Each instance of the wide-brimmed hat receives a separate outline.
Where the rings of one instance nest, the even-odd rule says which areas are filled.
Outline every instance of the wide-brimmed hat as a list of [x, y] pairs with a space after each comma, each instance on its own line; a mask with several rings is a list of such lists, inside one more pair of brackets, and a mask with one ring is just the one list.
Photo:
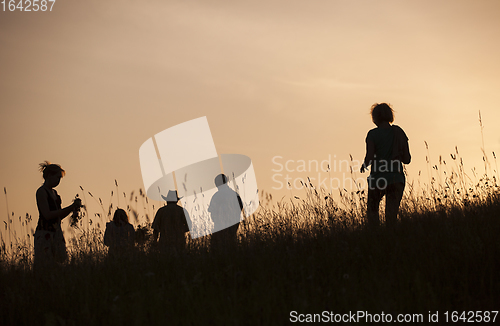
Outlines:
[[184, 197], [178, 197], [178, 194], [176, 190], [169, 190], [169, 191], [166, 197], [162, 195], [161, 196], [165, 201], [170, 202], [176, 202]]

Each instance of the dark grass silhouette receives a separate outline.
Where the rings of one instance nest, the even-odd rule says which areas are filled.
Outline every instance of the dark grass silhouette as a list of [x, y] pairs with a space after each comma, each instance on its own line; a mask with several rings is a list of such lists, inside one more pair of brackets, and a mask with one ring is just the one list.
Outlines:
[[439, 311], [442, 322], [446, 311], [475, 311], [498, 310], [500, 299], [500, 218], [500, 195], [496, 177], [487, 176], [468, 178], [457, 150], [451, 157], [452, 167], [440, 158], [440, 164], [432, 167], [431, 183], [418, 193], [413, 184], [409, 184], [401, 205], [400, 218], [395, 228], [367, 228], [364, 221], [366, 209], [365, 191], [349, 192], [342, 190], [338, 202], [325, 192], [306, 184], [307, 197], [273, 203], [271, 196], [264, 193], [259, 211], [239, 225], [239, 246], [210, 249], [209, 237], [191, 240], [184, 254], [159, 252], [150, 248], [146, 231], [142, 242], [127, 255], [118, 259], [107, 256], [100, 229], [92, 228], [75, 240], [69, 263], [55, 266], [39, 274], [33, 274], [30, 249], [21, 240], [8, 255], [3, 242], [0, 265], [0, 325], [44, 324], [48, 325], [187, 324], [284, 324], [290, 322], [290, 312], [320, 314], [324, 311], [339, 313], [366, 311], [373, 314], [421, 314], [427, 323], [429, 312]]

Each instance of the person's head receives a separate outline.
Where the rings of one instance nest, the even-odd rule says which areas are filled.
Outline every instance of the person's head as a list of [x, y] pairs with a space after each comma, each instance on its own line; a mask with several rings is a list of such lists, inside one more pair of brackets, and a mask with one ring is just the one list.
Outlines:
[[55, 187], [60, 183], [60, 179], [65, 175], [65, 170], [63, 170], [59, 164], [52, 164], [48, 161], [44, 161], [44, 162], [39, 164], [39, 171], [42, 172], [43, 177], [46, 185], [51, 187]]
[[178, 197], [178, 194], [176, 190], [169, 190], [169, 191], [166, 197], [162, 195], [161, 196], [167, 203], [168, 204], [177, 204], [177, 202], [183, 197]]
[[390, 105], [386, 103], [376, 103], [372, 105], [370, 112], [372, 119], [372, 120], [377, 126], [382, 123], [385, 122], [392, 123], [394, 120], [394, 112]]
[[115, 212], [113, 217], [113, 221], [116, 225], [120, 225], [129, 223], [129, 219], [127, 214], [126, 213], [123, 209], [118, 208]]
[[227, 180], [227, 179], [226, 175], [222, 174], [218, 174], [220, 175], [217, 175], [214, 181], [215, 181], [215, 185], [218, 187], [222, 186], [222, 185], [226, 184]]

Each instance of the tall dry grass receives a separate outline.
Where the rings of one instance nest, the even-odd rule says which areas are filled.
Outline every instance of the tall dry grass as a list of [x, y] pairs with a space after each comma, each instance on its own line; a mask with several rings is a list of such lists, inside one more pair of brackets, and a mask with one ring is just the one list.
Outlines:
[[[270, 194], [262, 192], [260, 210], [240, 224], [238, 245], [231, 247], [210, 247], [209, 237], [189, 240], [186, 252], [159, 252], [150, 242], [149, 223], [154, 207], [150, 207], [144, 192], [119, 195], [118, 185], [107, 206], [89, 192], [82, 193], [82, 201], [94, 200], [101, 209], [92, 215], [83, 209], [78, 234], [69, 241], [71, 259], [68, 263], [43, 270], [34, 271], [31, 266], [32, 239], [17, 240], [11, 252], [3, 237], [0, 267], [0, 324], [90, 325], [95, 324], [284, 324], [289, 322], [290, 310], [306, 313], [365, 311], [372, 313], [420, 313], [454, 311], [498, 310], [500, 299], [500, 240], [500, 203], [497, 166], [495, 154], [485, 158], [485, 173], [466, 172], [457, 148], [446, 161], [441, 156], [433, 166], [428, 156], [430, 175], [428, 182], [415, 181], [407, 184], [399, 215], [400, 219], [395, 229], [365, 228], [366, 192], [362, 189], [351, 192], [342, 189], [337, 195], [315, 187], [309, 182], [305, 185], [305, 196], [275, 201]], [[134, 223], [141, 226], [138, 231], [139, 241], [135, 249], [120, 257], [108, 257], [101, 228], [119, 202], [126, 206]]]

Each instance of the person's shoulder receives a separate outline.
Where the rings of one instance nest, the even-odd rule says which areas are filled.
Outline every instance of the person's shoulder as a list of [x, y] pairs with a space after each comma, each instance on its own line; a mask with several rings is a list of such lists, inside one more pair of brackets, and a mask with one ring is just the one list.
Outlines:
[[185, 212], [187, 212], [182, 206], [176, 205], [172, 209], [172, 215], [179, 216], [179, 217], [183, 217], [185, 216]]
[[36, 193], [36, 197], [39, 198], [47, 198], [48, 196], [47, 191], [43, 188], [45, 187], [41, 186], [37, 189]]
[[369, 130], [367, 134], [366, 139], [373, 138], [377, 132], [377, 129], [379, 128], [374, 128], [370, 130]]
[[392, 126], [394, 129], [403, 131], [403, 130], [400, 126], [393, 124]]
[[407, 140], [408, 138], [405, 132], [400, 126], [396, 125], [392, 125], [396, 132], [401, 134], [404, 135], [404, 136]]
[[106, 228], [104, 229], [108, 232], [114, 233], [117, 227], [115, 223], [112, 221], [106, 223]]
[[[164, 206], [161, 208], [163, 213], [170, 213], [174, 211], [181, 210], [182, 208], [182, 206], [180, 206], [177, 204], [166, 204], [168, 205]], [[160, 212], [160, 209], [159, 210]]]
[[216, 191], [212, 196], [210, 201], [212, 202], [217, 200], [219, 197], [223, 196], [224, 191], [219, 189], [219, 190]]
[[159, 208], [158, 209], [155, 215], [161, 215], [165, 213], [168, 209], [168, 207], [167, 209], [168, 205], [164, 205], [166, 206], [163, 206]]
[[179, 205], [175, 205], [175, 209], [179, 211], [183, 211], [185, 209], [183, 207]]
[[158, 220], [162, 218], [166, 218], [170, 215], [171, 215], [173, 210], [175, 210], [175, 207], [173, 206], [179, 206], [177, 205], [168, 205], [167, 203], [167, 205], [160, 207], [157, 211], [155, 215], [155, 219]]

